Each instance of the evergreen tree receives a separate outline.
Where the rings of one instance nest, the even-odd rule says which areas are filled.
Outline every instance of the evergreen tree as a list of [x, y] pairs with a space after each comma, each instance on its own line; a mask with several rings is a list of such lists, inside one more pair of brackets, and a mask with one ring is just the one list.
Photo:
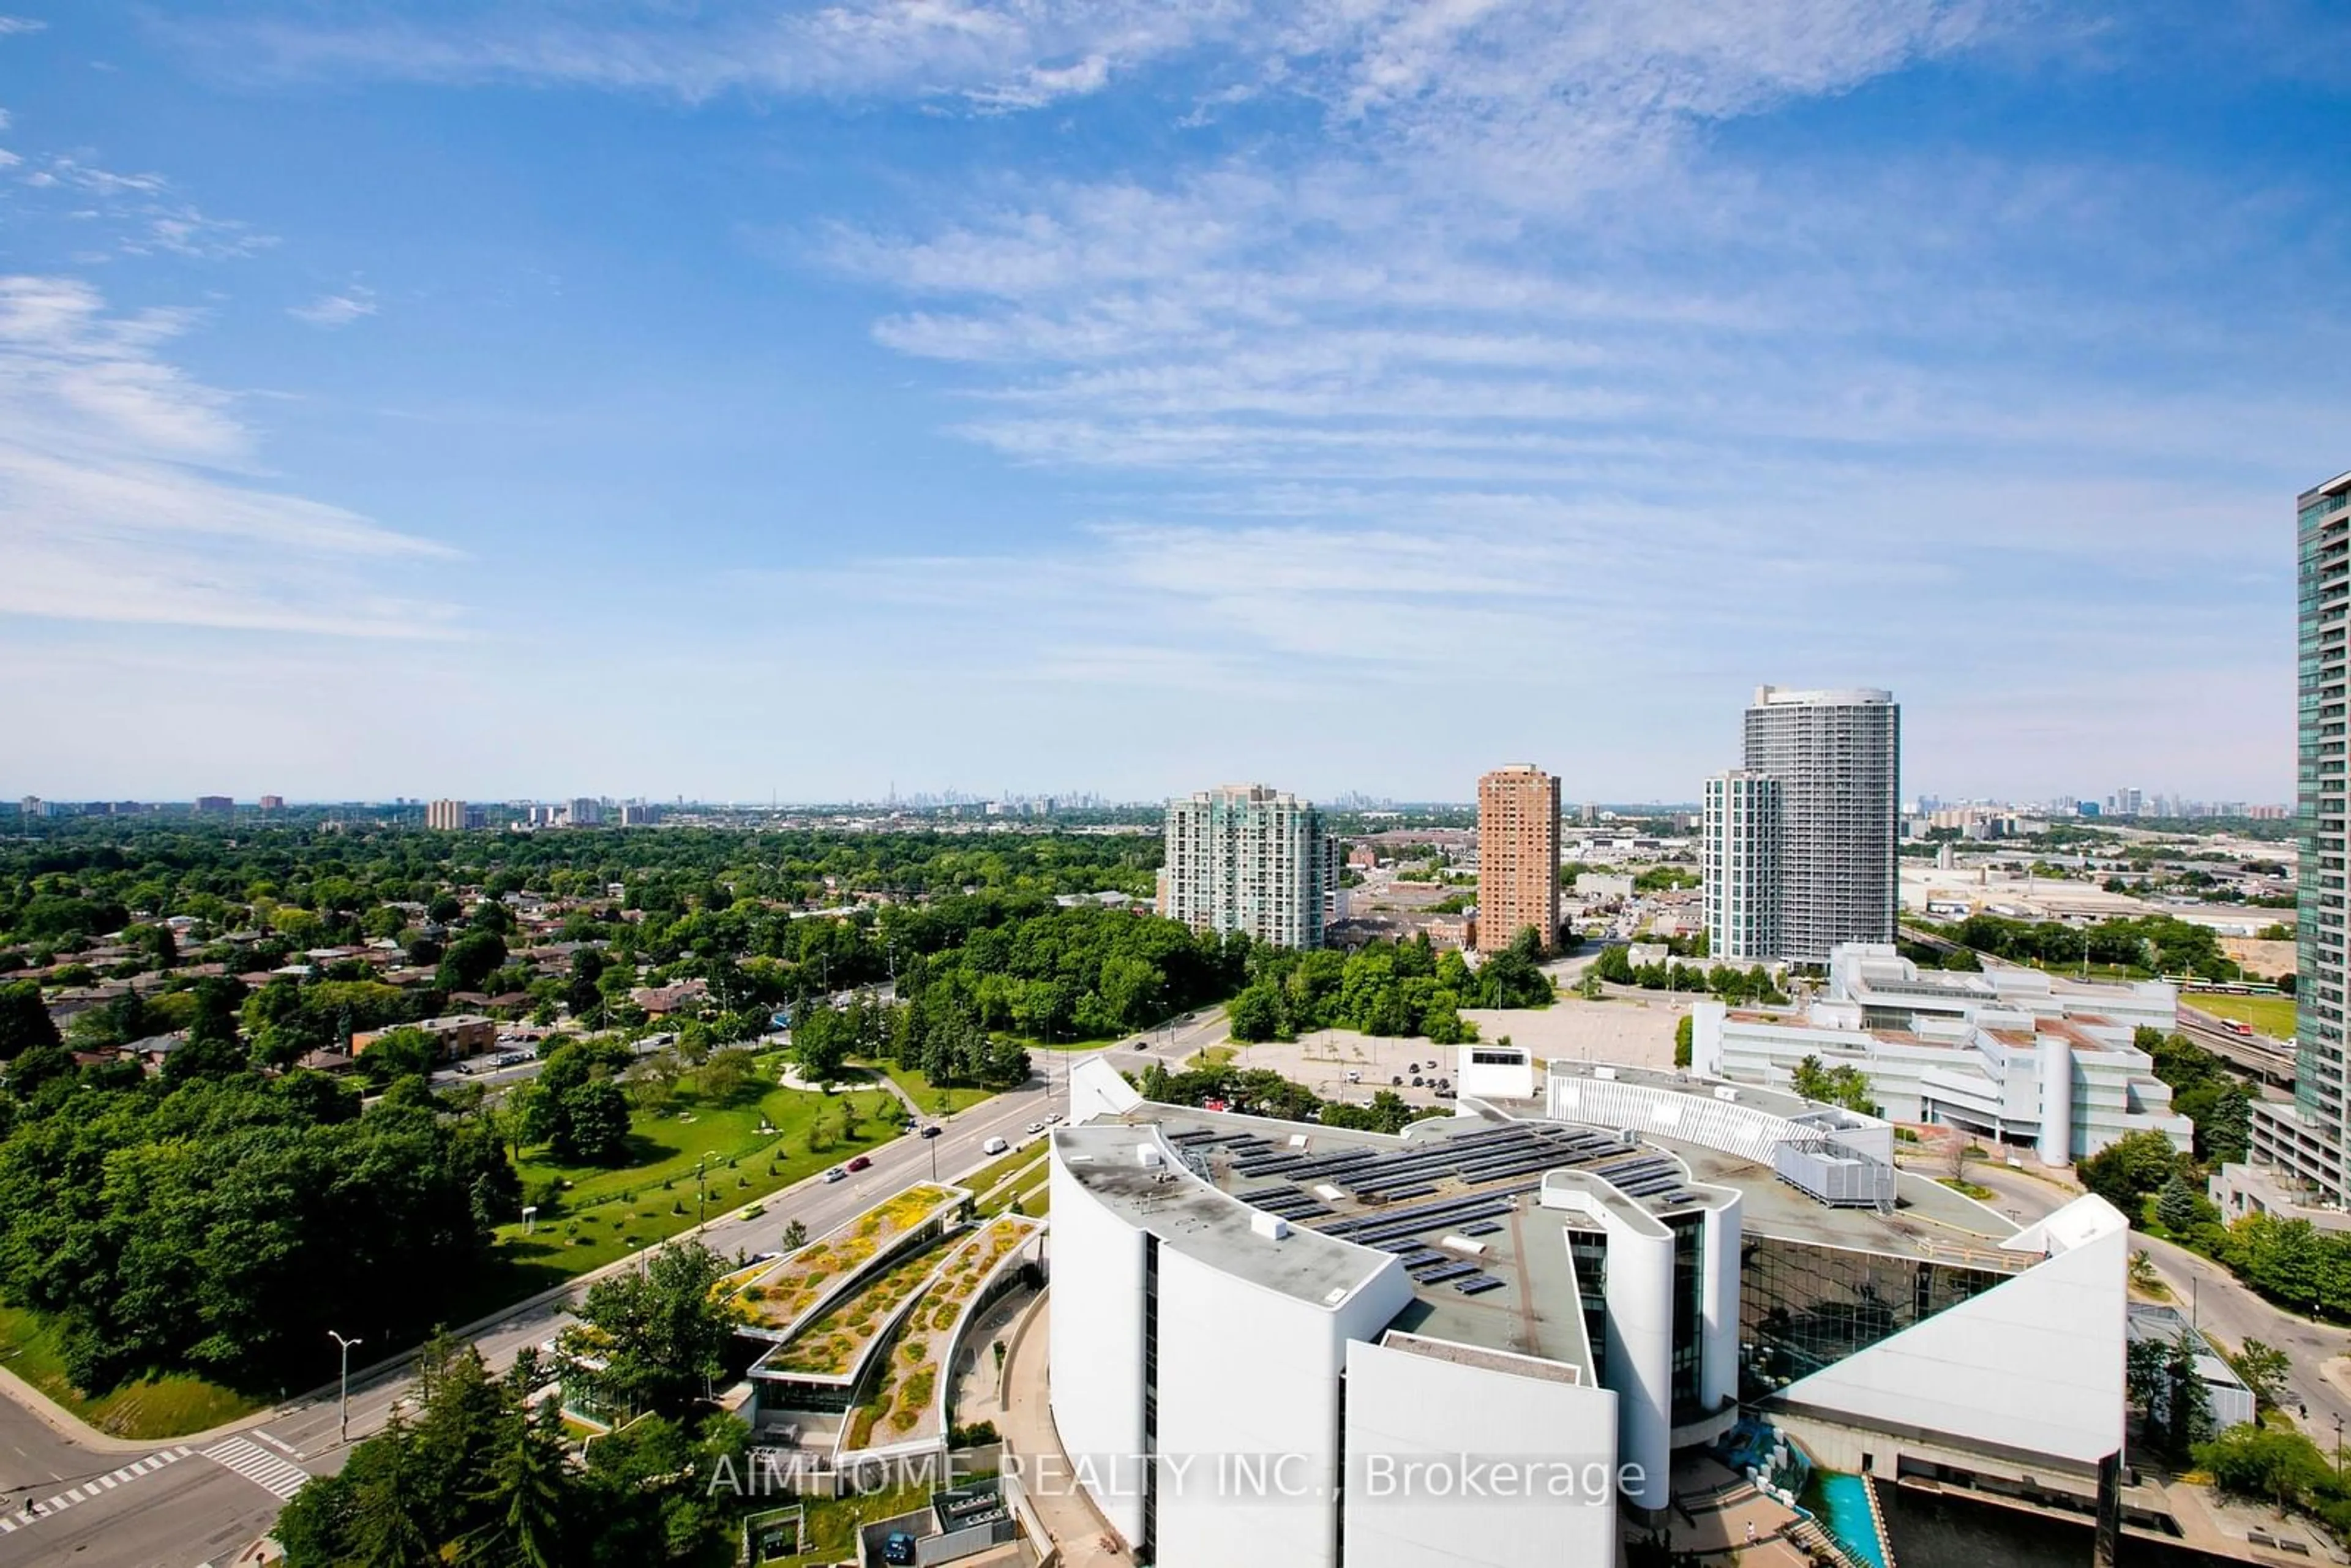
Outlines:
[[2201, 1208], [2200, 1196], [2179, 1171], [2175, 1169], [2158, 1191], [2156, 1208], [2157, 1217], [2167, 1231], [2175, 1236], [2184, 1236], [2197, 1225]]

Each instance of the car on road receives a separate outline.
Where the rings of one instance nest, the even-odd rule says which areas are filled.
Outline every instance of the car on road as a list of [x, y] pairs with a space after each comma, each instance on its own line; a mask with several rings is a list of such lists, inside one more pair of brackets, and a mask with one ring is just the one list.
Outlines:
[[940, 1135], [943, 1130], [937, 1124], [930, 1124], [923, 1126], [920, 1131], [920, 1136], [925, 1139], [935, 1138]]
[[848, 1173], [842, 1166], [836, 1166], [827, 1169], [823, 1174], [823, 1180], [830, 1184], [846, 1179]]
[[1025, 1130], [1027, 1134], [1031, 1135], [1040, 1133], [1044, 1130], [1046, 1124], [1040, 1120], [1029, 1123]]
[[982, 1145], [982, 1154], [987, 1155], [999, 1155], [1008, 1151], [1009, 1145], [1004, 1137], [998, 1135], [988, 1138]]
[[1354, 1083], [1362, 1082], [1362, 1072], [1357, 1070], [1348, 1070], [1344, 1074], [1344, 1078], [1347, 1082]]
[[1059, 1123], [1062, 1120], [1062, 1113], [1057, 1111], [1049, 1113], [1044, 1120], [1048, 1125]]
[[872, 1163], [870, 1157], [862, 1155], [848, 1161], [845, 1169], [851, 1173], [862, 1172], [871, 1167]]

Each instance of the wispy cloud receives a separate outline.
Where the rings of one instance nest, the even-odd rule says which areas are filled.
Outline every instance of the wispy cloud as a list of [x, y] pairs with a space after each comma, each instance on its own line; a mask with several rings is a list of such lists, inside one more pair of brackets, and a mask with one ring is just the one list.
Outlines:
[[[2351, 347], [2340, 274], [2339, 193], [1982, 137], [1822, 136], [1833, 102], [1923, 65], [2005, 71], [2062, 54], [2129, 55], [2128, 16], [2085, 27], [2026, 0], [1355, 0], [1298, 6], [1032, 0], [845, 0], [799, 11], [735, 0], [661, 10], [526, 2], [493, 8], [298, 7], [174, 32], [229, 73], [567, 84], [681, 99], [801, 98], [1003, 116], [1050, 107], [1079, 127], [1159, 117], [1176, 137], [1090, 144], [1087, 157], [905, 174], [917, 198], [793, 228], [793, 256], [882, 298], [872, 333], [948, 394], [945, 427], [1011, 465], [1053, 477], [1086, 524], [1018, 548], [871, 559], [799, 573], [838, 631], [949, 683], [1182, 691], [1218, 725], [1233, 693], [1303, 706], [1403, 689], [1432, 697], [1430, 727], [1457, 746], [1489, 732], [1498, 702], [1547, 702], [1596, 666], [1642, 687], [1638, 719], [1583, 697], [1577, 739], [1654, 780], [1722, 761], [1729, 739], [1657, 758], [1661, 717], [1728, 705], [1755, 678], [1884, 681], [1963, 715], [1987, 683], [2010, 695], [2006, 716], [2055, 735], [2084, 687], [2049, 670], [2128, 670], [2115, 700], [2150, 705], [2170, 677], [2275, 756], [2182, 767], [2284, 779], [2283, 653], [2271, 628], [2289, 562], [2245, 543], [2351, 418], [2351, 402], [2305, 371]], [[1793, 105], [1807, 110], [1767, 155], [1750, 149], [1749, 126]], [[1973, 768], [1981, 729], [1958, 729], [1928, 764]], [[2175, 727], [2144, 705], [2140, 730]]]
[[226, 260], [249, 256], [276, 246], [277, 237], [254, 231], [246, 223], [208, 216], [162, 174], [150, 172], [123, 172], [74, 156], [52, 155], [39, 160], [21, 180], [35, 191], [56, 192], [82, 204], [76, 214], [107, 221], [115, 230], [114, 248], [118, 254], [140, 256], [171, 256], [187, 259]]
[[183, 311], [111, 312], [91, 285], [67, 277], [0, 277], [0, 528], [5, 531], [8, 570], [0, 576], [0, 613], [87, 621], [152, 622], [358, 637], [447, 637], [462, 631], [455, 608], [434, 597], [402, 595], [392, 588], [410, 564], [452, 559], [456, 552], [435, 541], [388, 530], [352, 512], [272, 488], [256, 470], [256, 443], [228, 394], [194, 380], [162, 358], [162, 350], [197, 319]]
[[308, 324], [329, 329], [339, 329], [378, 313], [379, 308], [375, 292], [364, 286], [355, 285], [340, 292], [323, 295], [308, 303], [288, 308], [288, 314]]
[[41, 20], [9, 15], [0, 15], [0, 37], [25, 35], [40, 31], [46, 28], [47, 23]]
[[351, 7], [323, 26], [309, 16], [172, 27], [226, 73], [287, 76], [364, 74], [444, 81], [558, 81], [702, 100], [726, 92], [856, 96], [909, 93], [966, 102], [983, 111], [1030, 107], [1100, 91], [1120, 71], [1223, 34], [1246, 10], [1231, 0], [1168, 5], [1136, 0], [854, 0], [797, 11], [733, 0], [645, 18], [599, 5], [582, 7], [520, 0], [492, 11], [427, 18], [381, 6]]

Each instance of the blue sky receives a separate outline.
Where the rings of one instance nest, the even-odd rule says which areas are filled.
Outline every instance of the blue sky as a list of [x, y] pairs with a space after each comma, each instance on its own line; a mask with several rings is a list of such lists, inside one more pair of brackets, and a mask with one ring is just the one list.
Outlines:
[[1576, 797], [1686, 799], [1735, 751], [1738, 712], [1754, 684], [1891, 685], [1906, 703], [1906, 783], [1942, 796], [2153, 790], [2283, 800], [2292, 789], [2292, 497], [2351, 465], [2351, 101], [2337, 72], [2351, 30], [2340, 5], [1793, 0], [1074, 5], [1059, 0], [428, 4], [1, 2], [0, 654], [9, 668], [5, 789], [56, 796], [876, 796], [885, 789], [1091, 789], [1138, 798], [1244, 777], [1307, 790], [1464, 799], [1485, 766], [1539, 760]]

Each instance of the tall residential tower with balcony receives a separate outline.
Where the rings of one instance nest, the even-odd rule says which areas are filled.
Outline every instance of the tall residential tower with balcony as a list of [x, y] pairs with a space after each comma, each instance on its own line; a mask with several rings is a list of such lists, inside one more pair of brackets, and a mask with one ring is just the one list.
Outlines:
[[2346, 859], [2351, 859], [2351, 811], [2346, 811], [2346, 623], [2351, 622], [2351, 473], [2346, 473], [2297, 497], [2299, 888], [2295, 1097], [2291, 1103], [2255, 1101], [2252, 1124], [2252, 1158], [2304, 1184], [2321, 1203], [2338, 1207], [2351, 1200], [2351, 1173], [2346, 1173]]
[[1508, 765], [1481, 776], [1479, 786], [1479, 869], [1477, 946], [1483, 952], [1506, 950], [1522, 929], [1534, 928], [1545, 954], [1555, 949], [1560, 924], [1560, 781], [1532, 764]]
[[1792, 691], [1764, 685], [1744, 715], [1744, 770], [1774, 779], [1780, 796], [1778, 957], [1795, 963], [1824, 966], [1835, 947], [1849, 942], [1890, 943], [1899, 914], [1896, 852], [1900, 738], [1899, 709], [1889, 691], [1876, 689]]
[[1242, 932], [1268, 945], [1294, 948], [1319, 948], [1324, 940], [1328, 900], [1335, 886], [1336, 849], [1324, 833], [1321, 814], [1311, 803], [1260, 785], [1229, 785], [1169, 800], [1165, 824], [1165, 864], [1161, 872], [1160, 912], [1202, 931]]
[[1702, 821], [1702, 868], [1704, 916], [1709, 955], [1717, 960], [1750, 964], [1777, 961], [1781, 956], [1781, 788], [1778, 780], [1766, 773], [1740, 769], [1706, 780]]

